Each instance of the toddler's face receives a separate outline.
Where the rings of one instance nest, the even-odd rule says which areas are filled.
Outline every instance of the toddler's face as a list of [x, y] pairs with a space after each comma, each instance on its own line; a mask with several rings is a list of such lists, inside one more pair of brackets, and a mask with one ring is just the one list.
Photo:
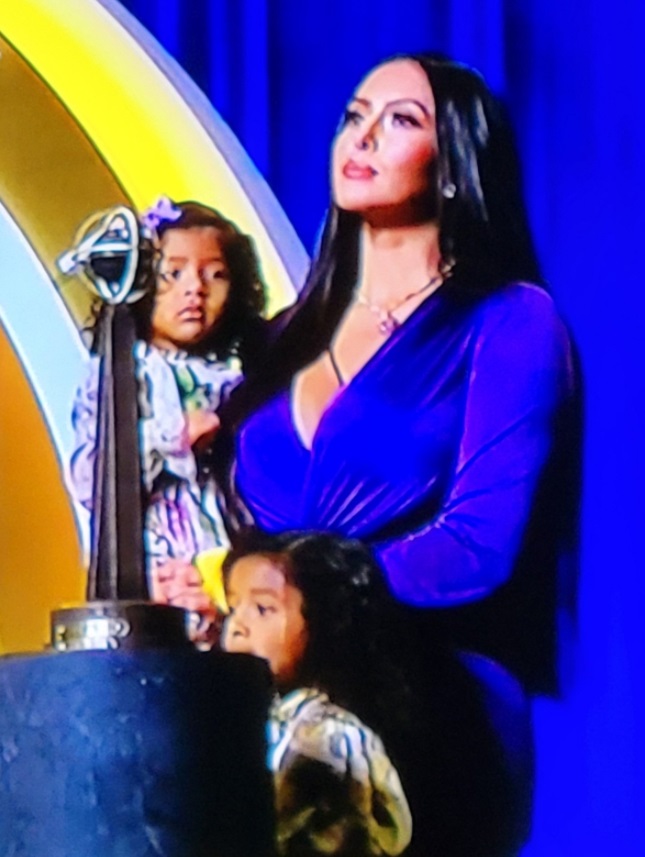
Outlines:
[[230, 290], [230, 276], [217, 229], [208, 226], [186, 229], [168, 229], [161, 239], [161, 258], [151, 322], [152, 343], [162, 348], [179, 349], [197, 344], [207, 336], [222, 313]]
[[225, 624], [222, 646], [226, 651], [248, 653], [266, 659], [278, 684], [287, 685], [293, 680], [304, 653], [307, 637], [305, 622], [302, 613], [302, 597], [300, 591], [287, 581], [283, 572], [270, 558], [259, 555], [250, 555], [236, 562], [230, 572], [227, 587], [227, 596], [230, 612]]

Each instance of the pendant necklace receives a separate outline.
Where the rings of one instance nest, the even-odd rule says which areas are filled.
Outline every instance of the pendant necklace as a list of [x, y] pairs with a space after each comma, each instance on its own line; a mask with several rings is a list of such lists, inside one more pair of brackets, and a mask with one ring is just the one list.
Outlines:
[[357, 303], [365, 307], [377, 317], [377, 329], [382, 335], [387, 336], [391, 335], [401, 324], [392, 314], [403, 306], [409, 301], [428, 290], [443, 279], [443, 275], [439, 273], [430, 279], [424, 286], [408, 294], [392, 306], [388, 308], [371, 301], [360, 291], [356, 292], [356, 297]]

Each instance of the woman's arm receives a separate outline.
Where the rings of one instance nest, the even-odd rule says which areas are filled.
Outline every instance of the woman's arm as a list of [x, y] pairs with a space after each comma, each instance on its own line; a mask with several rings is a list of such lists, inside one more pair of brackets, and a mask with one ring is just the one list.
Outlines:
[[569, 337], [548, 295], [537, 288], [522, 287], [496, 294], [483, 307], [473, 350], [460, 440], [450, 486], [439, 514], [424, 526], [408, 534], [375, 546], [396, 595], [405, 602], [428, 606], [447, 606], [477, 599], [492, 591], [510, 577], [530, 518], [538, 484], [554, 447], [560, 414], [571, 403], [575, 385]]

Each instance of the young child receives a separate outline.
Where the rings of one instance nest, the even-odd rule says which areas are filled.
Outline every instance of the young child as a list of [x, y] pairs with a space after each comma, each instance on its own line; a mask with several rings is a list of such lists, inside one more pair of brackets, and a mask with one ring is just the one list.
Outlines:
[[391, 603], [382, 578], [368, 551], [358, 543], [323, 534], [293, 534], [274, 536], [253, 534], [224, 561], [224, 577], [229, 613], [224, 629], [223, 646], [229, 652], [247, 652], [267, 659], [279, 692], [270, 713], [268, 763], [275, 780], [278, 854], [283, 855], [330, 855], [348, 857], [401, 854], [411, 841], [412, 822], [410, 811], [398, 774], [378, 733], [384, 701], [381, 691], [389, 676], [384, 641], [387, 630], [385, 605]]
[[[192, 564], [197, 555], [228, 543], [219, 511], [209, 457], [210, 447], [219, 425], [216, 410], [245, 373], [261, 355], [263, 334], [264, 287], [251, 239], [215, 210], [195, 202], [174, 204], [163, 197], [141, 217], [156, 250], [144, 297], [132, 305], [138, 336], [135, 353], [139, 392], [141, 462], [146, 494], [144, 525], [145, 549], [152, 599], [198, 611], [210, 611], [211, 605], [202, 588], [201, 577]], [[71, 481], [76, 498], [91, 512], [97, 435], [98, 358], [91, 358], [88, 376], [76, 395], [72, 417], [76, 441], [71, 463]]]

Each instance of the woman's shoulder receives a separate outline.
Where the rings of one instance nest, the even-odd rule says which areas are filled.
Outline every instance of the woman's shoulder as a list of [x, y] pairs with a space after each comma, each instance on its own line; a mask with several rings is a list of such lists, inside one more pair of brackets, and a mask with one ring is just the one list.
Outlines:
[[534, 283], [523, 281], [515, 281], [503, 285], [488, 294], [482, 301], [480, 305], [480, 310], [483, 315], [513, 315], [533, 318], [537, 321], [560, 321], [560, 315], [555, 301], [551, 293], [544, 287]]
[[528, 321], [533, 320], [536, 325], [542, 325], [546, 324], [559, 327], [564, 325], [554, 297], [545, 287], [529, 282], [517, 281], [501, 286], [488, 294], [479, 304], [479, 311], [482, 317], [501, 318], [511, 317]]
[[571, 346], [569, 330], [559, 311], [556, 301], [547, 289], [534, 283], [518, 281], [509, 283], [488, 294], [479, 303], [476, 311], [479, 333], [484, 336], [497, 335], [502, 336], [517, 349], [538, 354], [546, 349], [553, 349], [568, 352]]

